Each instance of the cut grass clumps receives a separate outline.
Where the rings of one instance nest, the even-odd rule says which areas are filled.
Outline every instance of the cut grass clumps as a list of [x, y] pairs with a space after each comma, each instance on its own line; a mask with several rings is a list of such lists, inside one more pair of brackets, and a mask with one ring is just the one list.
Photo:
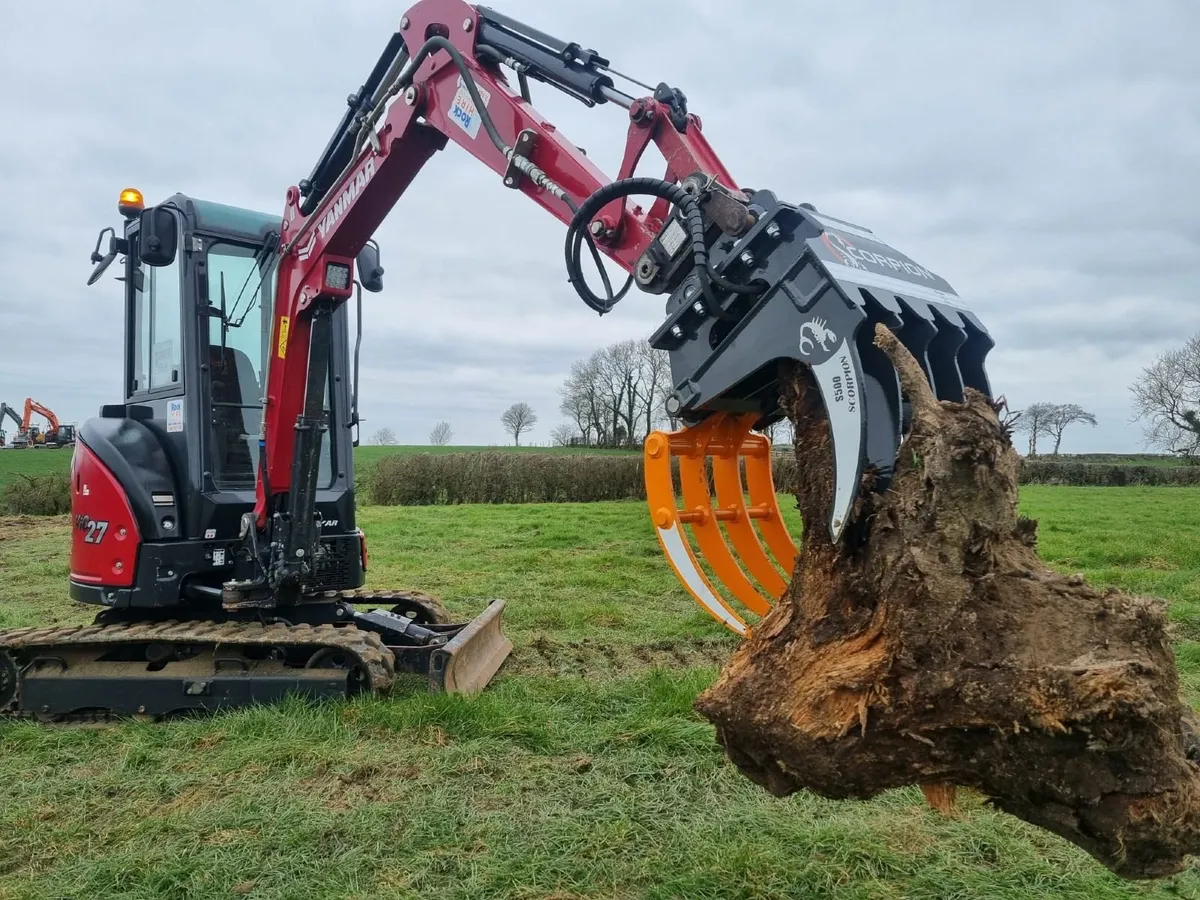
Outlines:
[[0, 514], [48, 516], [67, 514], [71, 507], [70, 482], [69, 475], [62, 473], [52, 473], [45, 475], [18, 475], [8, 482], [0, 494]]

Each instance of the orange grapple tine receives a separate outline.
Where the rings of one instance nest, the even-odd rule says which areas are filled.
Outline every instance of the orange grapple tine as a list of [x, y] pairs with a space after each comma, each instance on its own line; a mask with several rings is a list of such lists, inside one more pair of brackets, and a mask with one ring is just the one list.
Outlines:
[[648, 504], [656, 533], [668, 562], [683, 585], [699, 606], [734, 633], [745, 636], [748, 630], [747, 624], [723, 599], [713, 588], [701, 569], [683, 532], [675, 497], [671, 466], [671, 440], [684, 441], [695, 440], [686, 428], [672, 434], [659, 431], [652, 432], [644, 443], [644, 474]]
[[[770, 612], [771, 604], [748, 579], [730, 550], [720, 525], [720, 519], [732, 514], [712, 506], [705, 463], [713, 439], [719, 436], [724, 429], [725, 414], [718, 413], [709, 417], [700, 427], [708, 426], [706, 435], [698, 433], [701, 443], [692, 452], [680, 455], [680, 478], [685, 508], [679, 514], [680, 520], [690, 524], [701, 553], [715, 576], [733, 595], [744, 606], [761, 617]], [[731, 453], [736, 454], [736, 446]]]
[[765, 517], [778, 514], [777, 508], [746, 507], [743, 484], [739, 466], [740, 454], [744, 442], [757, 418], [757, 413], [739, 416], [730, 416], [720, 430], [716, 440], [720, 447], [710, 444], [709, 453], [713, 463], [713, 472], [718, 504], [721, 508], [734, 510], [734, 517], [725, 520], [725, 529], [739, 560], [766, 593], [771, 595], [772, 603], [786, 591], [787, 581], [774, 566], [764, 550], [752, 523], [751, 517]]
[[748, 434], [743, 444], [747, 484], [751, 505], [755, 507], [764, 507], [770, 511], [766, 516], [757, 520], [760, 532], [771, 552], [789, 577], [794, 569], [798, 550], [782, 518], [775, 489], [772, 470], [770, 441], [762, 434]]

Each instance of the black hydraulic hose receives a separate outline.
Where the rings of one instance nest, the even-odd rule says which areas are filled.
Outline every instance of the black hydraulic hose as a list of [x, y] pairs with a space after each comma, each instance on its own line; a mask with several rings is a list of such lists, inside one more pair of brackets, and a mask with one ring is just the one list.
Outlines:
[[587, 234], [588, 223], [601, 208], [613, 200], [636, 194], [659, 197], [680, 208], [684, 213], [690, 238], [694, 267], [709, 309], [718, 317], [728, 321], [734, 318], [720, 306], [712, 290], [713, 273], [708, 263], [708, 250], [705, 239], [705, 226], [698, 200], [680, 185], [653, 177], [633, 177], [616, 181], [597, 190], [576, 210], [569, 226], [565, 247], [565, 257], [570, 282], [589, 307], [605, 312], [612, 306], [591, 291], [584, 282], [579, 260], [581, 234]]
[[[565, 256], [569, 282], [586, 305], [601, 314], [609, 312], [634, 283], [631, 275], [619, 293], [614, 295], [598, 249], [588, 227], [592, 218], [601, 208], [612, 200], [636, 194], [661, 197], [681, 209], [687, 218], [695, 267], [708, 308], [719, 318], [730, 322], [735, 318], [721, 307], [712, 291], [714, 283], [722, 289], [734, 293], [756, 293], [757, 289], [730, 282], [711, 269], [708, 263], [708, 252], [704, 236], [705, 227], [698, 200], [680, 185], [653, 177], [633, 177], [620, 180], [600, 188], [577, 207], [561, 187], [548, 178], [541, 170], [535, 170], [540, 178], [534, 178], [563, 201], [573, 212], [565, 243]], [[512, 160], [512, 148], [507, 145], [497, 129], [477, 88], [473, 74], [463, 56], [448, 39], [435, 35], [427, 39], [397, 79], [398, 87], [402, 88], [410, 84], [414, 74], [428, 56], [438, 49], [444, 50], [454, 63], [477, 110], [484, 128], [495, 147], [507, 159]], [[601, 275], [606, 294], [603, 298], [595, 294], [586, 283], [580, 261], [581, 245], [585, 241]]]

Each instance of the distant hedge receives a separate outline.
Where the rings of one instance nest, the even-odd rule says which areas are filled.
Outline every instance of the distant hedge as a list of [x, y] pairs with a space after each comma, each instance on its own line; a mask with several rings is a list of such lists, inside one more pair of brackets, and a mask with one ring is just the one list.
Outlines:
[[1194, 466], [1169, 467], [1149, 465], [1108, 465], [1093, 463], [1050, 460], [1023, 460], [1020, 479], [1022, 484], [1054, 484], [1084, 486], [1092, 485], [1099, 486], [1168, 485], [1176, 486], [1200, 485], [1200, 467]]
[[[430, 505], [583, 502], [645, 499], [642, 456], [598, 456], [484, 451], [442, 454], [410, 453], [383, 457], [356, 478], [360, 503], [413, 506]], [[1020, 483], [1075, 486], [1200, 485], [1200, 466], [1109, 465], [1060, 459], [1023, 460]], [[18, 475], [0, 490], [0, 515], [59, 515], [70, 511], [69, 477], [65, 472], [40, 476]], [[791, 493], [797, 468], [791, 453], [776, 455], [773, 465], [776, 489], [785, 493]]]
[[644, 498], [642, 459], [636, 456], [600, 456], [491, 452], [441, 454], [399, 454], [379, 459], [368, 479], [370, 502], [382, 505], [504, 504], [509, 503], [585, 502]]

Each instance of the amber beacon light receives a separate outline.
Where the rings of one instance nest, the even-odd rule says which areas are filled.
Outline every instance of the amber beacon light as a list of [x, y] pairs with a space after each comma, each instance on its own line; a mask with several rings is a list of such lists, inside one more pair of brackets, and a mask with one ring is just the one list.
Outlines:
[[139, 214], [144, 208], [144, 199], [142, 194], [139, 190], [132, 188], [126, 188], [120, 192], [118, 204], [118, 209], [121, 214], [126, 217], [132, 217]]

